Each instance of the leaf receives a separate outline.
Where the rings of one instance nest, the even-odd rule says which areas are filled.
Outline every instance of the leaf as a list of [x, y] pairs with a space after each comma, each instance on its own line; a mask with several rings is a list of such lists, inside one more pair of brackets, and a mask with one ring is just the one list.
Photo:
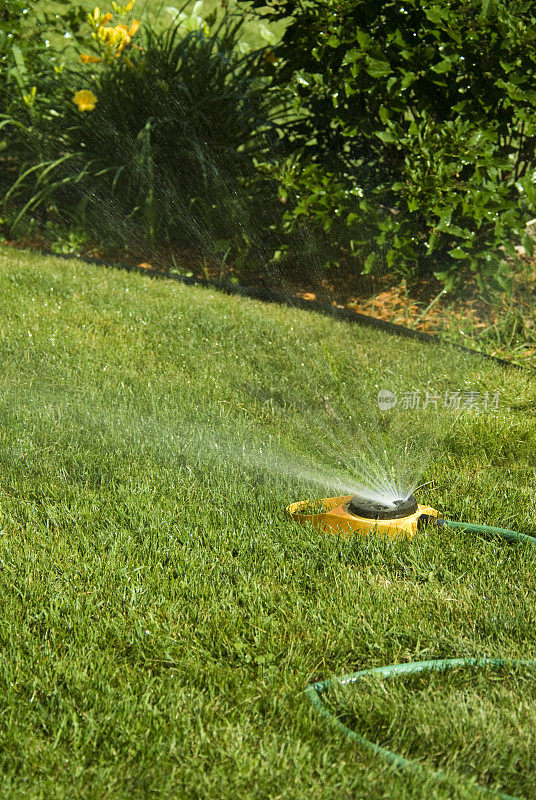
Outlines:
[[510, 293], [512, 290], [512, 282], [511, 278], [507, 275], [503, 274], [500, 270], [501, 266], [506, 272], [509, 268], [506, 262], [501, 261], [498, 267], [497, 271], [494, 272], [492, 276], [500, 288], [505, 292]]
[[534, 252], [534, 239], [529, 233], [525, 232], [520, 236], [521, 242], [529, 256], [533, 256]]
[[462, 229], [462, 228], [453, 224], [447, 224], [443, 229], [445, 233], [462, 238], [467, 239], [471, 239], [471, 232], [466, 229]]
[[391, 68], [388, 62], [378, 60], [368, 56], [366, 62], [365, 71], [372, 77], [385, 77], [392, 72]]
[[363, 269], [362, 270], [362, 274], [366, 274], [370, 273], [376, 257], [376, 255], [374, 252], [369, 254], [364, 263]]
[[459, 247], [457, 247], [449, 251], [449, 256], [456, 259], [464, 259], [468, 258], [468, 254], [463, 250]]
[[342, 61], [342, 65], [345, 66], [354, 63], [358, 60], [362, 58], [362, 53], [356, 48], [352, 48], [346, 52]]
[[516, 252], [514, 244], [509, 240], [504, 240], [504, 245], [506, 252], [510, 254], [511, 256], [515, 258], [516, 256]]
[[264, 41], [273, 46], [277, 43], [277, 37], [269, 29], [264, 23], [260, 22], [258, 28], [259, 35]]
[[407, 71], [403, 76], [401, 83], [402, 88], [406, 88], [410, 86], [416, 79], [416, 74], [412, 71]]
[[454, 276], [447, 271], [441, 272], [434, 272], [434, 276], [441, 282], [443, 283], [446, 291], [450, 291], [454, 285]]
[[487, 19], [494, 15], [496, 11], [496, 4], [495, 0], [482, 0], [482, 16]]
[[444, 16], [444, 12], [442, 13], [437, 6], [430, 8], [425, 8], [424, 11], [426, 16], [429, 21], [435, 24], [439, 24], [443, 23]]
[[21, 90], [26, 91], [29, 87], [29, 85], [26, 64], [21, 49], [16, 44], [11, 47], [16, 67], [14, 71], [16, 80]]
[[433, 71], [440, 74], [445, 73], [451, 70], [453, 66], [451, 59], [444, 59], [431, 67]]
[[381, 106], [378, 112], [378, 114], [381, 120], [384, 124], [387, 124], [391, 117], [391, 114], [389, 108], [385, 106]]
[[387, 144], [392, 144], [398, 142], [398, 137], [390, 130], [388, 129], [383, 131], [376, 131], [375, 134], [380, 140]]
[[[426, 255], [430, 255], [433, 252], [437, 245], [439, 238], [437, 234], [433, 233], [429, 238], [428, 244], [427, 247]], [[435, 273], [436, 275], [437, 277], [437, 273]]]
[[372, 37], [363, 31], [358, 28], [356, 31], [356, 38], [360, 47], [364, 49], [368, 47], [372, 41]]

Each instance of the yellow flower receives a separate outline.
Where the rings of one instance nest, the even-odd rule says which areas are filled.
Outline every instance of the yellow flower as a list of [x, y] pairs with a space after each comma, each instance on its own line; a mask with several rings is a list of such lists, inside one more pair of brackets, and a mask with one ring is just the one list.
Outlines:
[[79, 111], [90, 111], [94, 109], [97, 102], [97, 97], [89, 90], [80, 90], [72, 98], [74, 103], [77, 104]]
[[79, 61], [84, 64], [94, 63], [98, 63], [101, 62], [101, 58], [97, 56], [89, 55], [85, 54], [81, 54]]
[[107, 26], [100, 26], [98, 29], [98, 36], [103, 42], [113, 44], [117, 42], [117, 29]]
[[105, 42], [112, 44], [119, 44], [129, 37], [125, 26], [120, 24], [114, 27], [100, 26], [98, 33], [100, 38]]
[[96, 28], [111, 20], [113, 16], [111, 12], [106, 12], [105, 14], [101, 14], [99, 7], [95, 7], [92, 13], [88, 13], [88, 21], [92, 28]]
[[129, 29], [124, 24], [120, 23], [114, 27], [102, 26], [98, 27], [98, 37], [105, 43], [116, 47], [118, 54], [122, 53], [127, 44], [129, 44], [132, 36], [136, 33], [140, 26], [140, 22], [134, 19]]
[[125, 25], [121, 23], [117, 25], [117, 28], [120, 29], [122, 37], [128, 39], [130, 42], [130, 38], [136, 33], [140, 26], [140, 22], [136, 20], [133, 20], [131, 25], [129, 29]]
[[115, 0], [112, 0], [112, 6], [115, 12], [119, 14], [123, 14], [131, 11], [134, 6], [135, 0], [130, 0], [125, 7], [120, 4], [115, 2]]
[[23, 97], [24, 102], [30, 107], [32, 106], [35, 100], [37, 91], [36, 86], [33, 86], [30, 93], [28, 94], [24, 94]]

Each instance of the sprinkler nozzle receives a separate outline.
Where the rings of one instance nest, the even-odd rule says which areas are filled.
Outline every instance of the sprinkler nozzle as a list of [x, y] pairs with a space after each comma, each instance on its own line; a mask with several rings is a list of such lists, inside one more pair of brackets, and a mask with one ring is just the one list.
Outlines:
[[390, 504], [366, 500], [356, 495], [348, 502], [348, 511], [356, 516], [367, 519], [382, 520], [401, 519], [417, 512], [418, 506], [415, 496], [411, 495], [405, 499], [399, 499]]

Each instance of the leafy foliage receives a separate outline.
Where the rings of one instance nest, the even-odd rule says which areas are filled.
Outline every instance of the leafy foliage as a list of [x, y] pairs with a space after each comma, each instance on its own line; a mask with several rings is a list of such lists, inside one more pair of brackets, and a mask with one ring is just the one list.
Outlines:
[[277, 138], [271, 116], [272, 99], [264, 81], [258, 78], [258, 55], [242, 56], [233, 49], [240, 26], [226, 22], [208, 36], [203, 30], [181, 35], [179, 21], [159, 34], [145, 27], [136, 44], [125, 57], [63, 69], [50, 102], [37, 104], [31, 131], [39, 137], [39, 151], [22, 166], [7, 198], [15, 229], [31, 213], [44, 210], [46, 216], [85, 226], [89, 234], [105, 244], [153, 247], [165, 240], [210, 253], [224, 240], [228, 248], [248, 237], [248, 215], [253, 214], [255, 200], [247, 186], [255, 177], [254, 156], [270, 157]]
[[[0, 9], [0, 188], [3, 197], [9, 189], [17, 172], [17, 167], [25, 163], [38, 162], [42, 155], [41, 133], [34, 126], [38, 106], [47, 107], [54, 92], [58, 77], [62, 69], [62, 60], [47, 37], [54, 33], [60, 17], [52, 13], [35, 1], [6, 0]], [[62, 33], [71, 38], [76, 35], [86, 14], [80, 6], [72, 6], [68, 0], [57, 0], [56, 5], [64, 5], [61, 21]]]
[[[531, 215], [536, 199], [532, 177], [535, 168], [536, 50], [536, 11], [529, 0], [410, 0], [402, 4], [388, 0], [316, 0], [296, 6], [291, 0], [274, 0], [266, 10], [264, 0], [255, 0], [251, 6], [261, 8], [269, 21], [291, 20], [275, 53], [281, 61], [273, 71], [275, 81], [292, 85], [303, 117], [288, 130], [293, 147], [305, 163], [318, 165], [318, 175], [331, 174], [347, 189], [360, 188], [363, 198], [350, 193], [346, 202], [347, 244], [366, 261], [365, 269], [371, 269], [374, 257], [359, 231], [375, 230], [375, 256], [403, 273], [434, 269], [448, 283], [461, 271], [472, 270], [481, 281], [505, 285], [500, 245], [513, 250], [512, 240], [518, 237], [529, 250], [533, 246], [524, 233], [524, 221]], [[335, 207], [340, 218], [343, 210], [338, 194], [330, 210], [324, 209], [313, 215], [324, 226]]]

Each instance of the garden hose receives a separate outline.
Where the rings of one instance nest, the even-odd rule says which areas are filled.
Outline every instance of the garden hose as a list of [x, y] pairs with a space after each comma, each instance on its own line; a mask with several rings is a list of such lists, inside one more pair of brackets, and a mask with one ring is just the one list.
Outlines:
[[536, 538], [522, 533], [507, 529], [480, 524], [476, 524], [458, 521], [444, 520], [439, 520], [438, 522], [448, 528], [455, 529], [462, 529], [466, 531], [486, 535], [490, 537], [496, 536], [510, 543], [522, 543], [536, 545]]
[[[428, 769], [418, 762], [399, 755], [375, 743], [343, 724], [325, 705], [323, 695], [334, 687], [355, 684], [365, 676], [374, 675], [389, 677], [435, 671], [442, 672], [455, 667], [472, 667], [476, 669], [490, 667], [518, 666], [536, 669], [536, 661], [526, 660], [490, 658], [454, 658], [397, 664], [363, 670], [355, 673], [310, 684], [305, 691], [312, 705], [322, 716], [326, 718], [345, 736], [399, 769], [414, 772], [427, 772], [430, 776], [440, 780], [448, 779], [444, 771]], [[490, 526], [435, 518], [435, 523], [451, 529], [459, 529], [489, 536], [496, 536], [508, 542], [536, 545], [536, 538], [511, 530]], [[474, 782], [472, 788], [484, 795], [502, 800], [523, 800], [498, 790], [489, 789]]]
[[[435, 671], [442, 672], [455, 667], [472, 667], [476, 669], [490, 667], [519, 666], [536, 669], [536, 661], [520, 660], [509, 661], [493, 658], [465, 658], [461, 659], [445, 659], [397, 664], [364, 670], [338, 678], [322, 681], [309, 685], [306, 690], [309, 699], [316, 710], [330, 721], [345, 736], [399, 769], [415, 772], [427, 771], [430, 776], [443, 781], [449, 777], [441, 770], [428, 770], [418, 762], [399, 755], [382, 746], [376, 744], [357, 733], [345, 725], [328, 709], [323, 700], [323, 695], [336, 685], [342, 686], [356, 683], [365, 676], [374, 675], [389, 677]], [[473, 789], [485, 795], [503, 800], [522, 800], [520, 798], [473, 783]]]

